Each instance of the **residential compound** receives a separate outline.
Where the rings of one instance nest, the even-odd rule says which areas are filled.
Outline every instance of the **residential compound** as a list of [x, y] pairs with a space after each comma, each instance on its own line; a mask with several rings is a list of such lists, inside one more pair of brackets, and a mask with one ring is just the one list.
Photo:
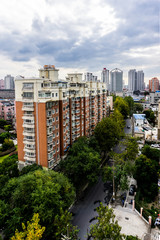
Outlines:
[[0, 100], [0, 118], [6, 120], [6, 121], [11, 123], [13, 126], [14, 128], [15, 126], [15, 105], [13, 100], [7, 100], [4, 99]]
[[64, 158], [69, 147], [79, 136], [89, 136], [92, 134], [97, 123], [103, 119], [107, 114], [107, 92], [104, 83], [96, 81], [82, 81], [82, 73], [68, 74], [67, 80], [59, 80], [58, 75], [58, 69], [56, 69], [54, 65], [46, 65], [41, 69], [39, 71], [40, 77], [28, 79], [20, 77], [15, 80], [16, 111], [17, 113], [17, 129], [18, 151], [19, 164], [26, 165], [36, 163], [44, 167], [51, 168], [55, 167], [61, 158]]

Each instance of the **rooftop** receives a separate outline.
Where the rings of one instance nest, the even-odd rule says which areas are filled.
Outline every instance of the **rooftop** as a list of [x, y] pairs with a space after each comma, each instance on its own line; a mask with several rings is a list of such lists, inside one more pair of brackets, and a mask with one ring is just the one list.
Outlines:
[[133, 114], [133, 117], [137, 120], [144, 120], [146, 115], [144, 114]]

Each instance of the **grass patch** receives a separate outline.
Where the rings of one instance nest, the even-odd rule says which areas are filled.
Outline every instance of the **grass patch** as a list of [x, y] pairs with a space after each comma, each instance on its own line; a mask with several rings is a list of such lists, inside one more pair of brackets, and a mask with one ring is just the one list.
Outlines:
[[9, 153], [8, 155], [3, 155], [5, 156], [0, 157], [0, 163], [2, 163], [2, 161], [9, 157]]

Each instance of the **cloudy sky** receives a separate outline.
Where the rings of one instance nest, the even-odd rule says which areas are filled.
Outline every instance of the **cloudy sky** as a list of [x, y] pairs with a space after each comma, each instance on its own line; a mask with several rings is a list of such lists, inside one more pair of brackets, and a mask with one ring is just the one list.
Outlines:
[[53, 64], [60, 69], [59, 76], [63, 79], [67, 73], [78, 71], [82, 72], [89, 71], [100, 77], [101, 70], [105, 67], [110, 70], [117, 67], [124, 71], [124, 80], [127, 82], [128, 70], [134, 68], [144, 71], [146, 83], [151, 78], [155, 76], [160, 79], [160, 33], [159, 29], [160, 17], [160, 0], [63, 0], [1, 0], [0, 29], [0, 57], [1, 61], [0, 70], [0, 78], [4, 78], [5, 74], [10, 74], [14, 76], [23, 75], [27, 77], [32, 76], [38, 76], [38, 69], [45, 64]]

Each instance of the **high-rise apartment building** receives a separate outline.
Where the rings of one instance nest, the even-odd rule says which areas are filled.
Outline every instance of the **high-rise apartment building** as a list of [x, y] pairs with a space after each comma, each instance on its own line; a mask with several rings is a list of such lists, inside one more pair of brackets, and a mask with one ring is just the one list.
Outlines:
[[2, 79], [0, 79], [0, 89], [4, 89], [4, 80]]
[[131, 91], [138, 91], [136, 90], [143, 91], [144, 89], [144, 75], [143, 71], [136, 71], [136, 69], [131, 69], [130, 71], [129, 69], [128, 76], [128, 90]]
[[109, 90], [110, 90], [109, 87], [109, 70], [108, 70], [105, 68], [103, 68], [101, 75], [101, 81], [106, 84], [106, 89]]
[[128, 76], [128, 90], [131, 91], [135, 91], [135, 90], [137, 87], [137, 74], [136, 69], [131, 69], [130, 71], [129, 69]]
[[159, 82], [158, 78], [155, 77], [150, 80], [149, 81], [149, 90], [150, 92], [154, 92], [158, 90], [159, 90]]
[[110, 71], [110, 88], [111, 92], [122, 92], [123, 86], [123, 71], [117, 68], [116, 68]]
[[84, 74], [84, 80], [88, 82], [92, 81], [96, 81], [94, 82], [98, 81], [98, 77], [93, 75], [92, 73], [88, 72]]
[[96, 125], [107, 113], [107, 92], [103, 83], [94, 81], [82, 81], [82, 74], [80, 73], [68, 74], [66, 80], [59, 80], [58, 75], [58, 69], [56, 69], [54, 65], [46, 65], [41, 69], [39, 70], [40, 76], [39, 78], [33, 78], [29, 79], [20, 77], [15, 80], [16, 112], [18, 113], [17, 122], [18, 157], [19, 163], [24, 166], [29, 164], [36, 163], [45, 167], [50, 168], [54, 168], [61, 158], [64, 158], [69, 147], [79, 136], [90, 136], [93, 132]]
[[145, 87], [144, 80], [144, 73], [141, 69], [141, 71], [137, 71], [137, 90], [142, 91], [143, 91]]
[[15, 87], [14, 81], [14, 77], [10, 76], [12, 75], [7, 75], [6, 77], [5, 75], [4, 81], [4, 85], [5, 89], [14, 89]]

